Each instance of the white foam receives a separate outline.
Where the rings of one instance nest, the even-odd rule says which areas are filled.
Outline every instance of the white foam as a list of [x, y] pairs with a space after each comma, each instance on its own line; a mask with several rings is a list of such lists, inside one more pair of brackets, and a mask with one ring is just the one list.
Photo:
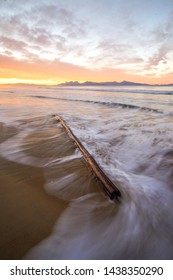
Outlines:
[[[88, 194], [73, 201], [61, 217], [55, 226], [52, 235], [27, 253], [24, 259], [160, 259], [164, 258], [169, 259], [173, 258], [172, 245], [172, 235], [169, 235], [173, 228], [172, 224], [173, 212], [170, 208], [170, 201], [172, 204], [172, 196], [163, 195], [168, 204], [158, 208], [157, 202], [151, 201], [153, 205], [149, 210], [146, 203], [146, 209], [140, 208], [137, 201], [123, 201], [119, 206], [108, 200], [101, 194]], [[141, 197], [140, 203], [145, 204], [145, 197]], [[156, 197], [152, 196], [153, 200], [159, 197], [157, 193]], [[169, 219], [166, 218], [169, 214]], [[158, 201], [161, 203], [162, 199]]]
[[[103, 195], [99, 193], [90, 194], [90, 184], [84, 184], [85, 178], [79, 178], [74, 171], [54, 179], [48, 171], [44, 172], [46, 179], [46, 190], [64, 199], [72, 200], [69, 206], [54, 227], [52, 235], [28, 253], [25, 258], [45, 259], [119, 259], [123, 258], [130, 259], [173, 259], [172, 251], [173, 213], [172, 207], [173, 197], [173, 162], [172, 157], [173, 145], [172, 141], [173, 135], [173, 127], [172, 116], [165, 112], [172, 111], [173, 95], [149, 94], [149, 92], [143, 95], [136, 92], [132, 94], [128, 91], [92, 91], [91, 89], [83, 90], [48, 88], [34, 91], [30, 89], [26, 92], [31, 97], [37, 95], [53, 97], [55, 99], [33, 99], [29, 97], [27, 106], [15, 107], [14, 114], [10, 113], [10, 120], [15, 121], [15, 115], [17, 111], [17, 119], [27, 117], [32, 110], [33, 116], [50, 113], [58, 113], [63, 117], [71, 129], [100, 165], [106, 173], [118, 186], [122, 194], [121, 204], [117, 205], [110, 201]], [[22, 145], [22, 139], [27, 136], [28, 131], [24, 130], [17, 135], [1, 144], [1, 156], [17, 162], [47, 168], [55, 168], [81, 155], [77, 154], [64, 157], [48, 158], [39, 159], [28, 155]], [[106, 102], [112, 104], [112, 102], [126, 104], [164, 111], [164, 114], [155, 112], [119, 106], [107, 106]], [[24, 100], [21, 93], [15, 97]], [[77, 100], [90, 101], [88, 102], [74, 101]], [[164, 88], [157, 89], [164, 92]], [[147, 89], [143, 88], [144, 94]], [[100, 101], [105, 104], [99, 104]]]

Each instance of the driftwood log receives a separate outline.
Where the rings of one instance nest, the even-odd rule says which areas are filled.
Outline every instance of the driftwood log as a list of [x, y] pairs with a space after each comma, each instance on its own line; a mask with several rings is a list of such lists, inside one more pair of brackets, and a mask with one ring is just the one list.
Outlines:
[[63, 119], [58, 115], [56, 113], [55, 118], [55, 119], [59, 121], [68, 133], [70, 137], [75, 143], [83, 155], [84, 158], [88, 166], [92, 172], [95, 176], [98, 181], [102, 183], [101, 184], [105, 193], [109, 196], [111, 200], [118, 200], [119, 197], [121, 197], [121, 194], [119, 190], [114, 184], [107, 176], [103, 171], [95, 160], [82, 144], [80, 141], [74, 134]]

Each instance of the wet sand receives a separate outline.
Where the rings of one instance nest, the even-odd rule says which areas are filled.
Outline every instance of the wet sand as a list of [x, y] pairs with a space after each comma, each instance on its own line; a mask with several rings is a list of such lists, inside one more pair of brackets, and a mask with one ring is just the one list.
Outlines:
[[[42, 171], [40, 168], [35, 168], [25, 165], [17, 164], [0, 158], [0, 176], [1, 180], [0, 189], [0, 199], [1, 197], [0, 210], [0, 259], [21, 259], [28, 250], [50, 234], [53, 226], [58, 217], [66, 207], [67, 203], [46, 193], [43, 188], [44, 183], [44, 179]], [[20, 170], [20, 174], [16, 171]]]
[[[158, 95], [155, 90], [150, 103], [154, 109], [160, 109], [160, 105], [165, 109], [164, 114], [119, 107], [109, 106], [115, 102], [138, 105], [145, 108], [148, 99], [148, 87], [145, 94], [131, 94], [127, 91], [118, 93], [103, 90], [99, 93], [92, 91], [68, 91], [63, 94], [54, 88], [42, 90], [38, 87], [33, 90], [18, 89], [13, 93], [1, 93], [3, 98], [0, 110], [0, 146], [0, 259], [61, 259], [65, 260], [74, 259], [139, 259], [173, 259], [173, 223], [172, 165], [172, 113], [168, 114], [172, 99], [172, 95]], [[121, 203], [117, 204], [111, 201], [98, 189], [92, 176], [84, 165], [82, 159], [59, 124], [49, 115], [56, 112], [61, 115], [81, 142], [94, 157], [113, 182], [119, 184], [122, 195]], [[92, 102], [71, 102], [70, 98], [88, 100]], [[65, 101], [58, 98], [65, 96], [70, 99]], [[94, 104], [99, 99], [105, 103]], [[36, 98], [40, 95], [45, 98]]]
[[69, 201], [80, 196], [90, 192], [100, 192], [98, 186], [83, 160], [81, 154], [76, 153], [76, 146], [62, 127], [58, 126], [53, 117], [38, 117], [29, 119], [20, 120], [16, 127], [10, 126], [4, 123], [0, 124], [0, 141], [1, 145], [0, 168], [0, 255], [0, 259], [22, 259], [30, 249], [37, 245], [52, 233], [53, 228], [63, 211], [68, 208]]
[[[55, 223], [62, 211], [67, 207], [68, 203], [48, 193], [44, 190], [45, 178], [42, 168], [18, 163], [6, 159], [0, 156], [0, 201], [1, 199], [0, 208], [0, 259], [21, 259], [27, 251], [50, 234]], [[14, 136], [18, 134], [18, 129], [6, 125], [1, 122], [0, 129], [0, 144]], [[44, 152], [39, 145], [40, 155]]]

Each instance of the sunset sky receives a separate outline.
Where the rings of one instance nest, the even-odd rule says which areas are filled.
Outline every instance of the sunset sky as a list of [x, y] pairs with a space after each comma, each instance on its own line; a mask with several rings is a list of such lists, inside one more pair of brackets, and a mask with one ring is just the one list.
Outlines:
[[173, 0], [38, 0], [0, 0], [0, 83], [17, 83], [56, 84], [67, 81], [117, 81], [119, 82], [125, 80], [137, 82], [156, 83], [173, 83]]

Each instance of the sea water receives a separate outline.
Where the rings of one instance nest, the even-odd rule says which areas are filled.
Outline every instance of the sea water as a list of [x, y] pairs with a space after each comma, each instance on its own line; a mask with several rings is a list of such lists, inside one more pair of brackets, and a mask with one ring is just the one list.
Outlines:
[[[71, 87], [23, 86], [7, 86], [1, 87], [0, 95], [1, 99], [0, 112], [2, 126], [14, 127], [18, 129], [18, 133], [2, 142], [0, 148], [0, 156], [9, 160], [40, 167], [52, 166], [54, 173], [45, 171], [45, 191], [70, 202], [68, 207], [57, 221], [50, 236], [28, 252], [24, 258], [37, 259], [173, 259], [173, 207], [173, 87], [156, 86], [92, 87]], [[38, 130], [42, 131], [47, 124], [47, 120], [57, 113], [67, 122], [70, 128], [108, 176], [121, 191], [122, 197], [119, 203], [113, 202], [100, 192], [94, 191], [85, 182], [85, 175], [81, 171], [81, 176], [77, 175], [71, 167], [71, 160], [83, 157], [78, 150], [66, 156], [55, 154], [50, 156], [49, 152], [58, 141], [58, 135], [61, 125], [57, 123], [57, 135], [46, 135]], [[45, 137], [50, 141], [41, 157], [31, 155], [27, 152], [34, 143], [28, 139], [33, 132], [38, 134], [35, 138], [36, 144], [38, 139], [44, 141]], [[64, 141], [63, 148], [69, 145], [68, 141]], [[55, 172], [62, 174], [54, 177]], [[22, 122], [28, 120], [27, 125]]]

